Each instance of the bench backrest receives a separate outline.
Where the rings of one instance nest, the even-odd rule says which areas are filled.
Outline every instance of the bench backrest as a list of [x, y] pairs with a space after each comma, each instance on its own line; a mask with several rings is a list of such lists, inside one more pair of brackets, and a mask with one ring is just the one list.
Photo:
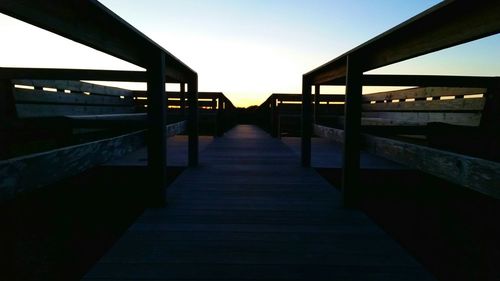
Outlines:
[[483, 88], [466, 88], [432, 87], [427, 87], [423, 88], [414, 88], [363, 95], [363, 101], [362, 105], [363, 117], [374, 118], [379, 118], [385, 120], [391, 120], [395, 124], [399, 123], [404, 124], [419, 124], [424, 125], [430, 122], [441, 122], [455, 125], [472, 126], [479, 126], [481, 121], [481, 117], [485, 104], [485, 96], [487, 89]]
[[99, 85], [77, 81], [53, 80], [11, 80], [13, 97], [15, 104], [15, 113], [17, 118], [47, 117], [62, 116], [87, 115], [110, 114], [123, 114], [135, 112], [135, 106], [132, 91], [113, 87]]

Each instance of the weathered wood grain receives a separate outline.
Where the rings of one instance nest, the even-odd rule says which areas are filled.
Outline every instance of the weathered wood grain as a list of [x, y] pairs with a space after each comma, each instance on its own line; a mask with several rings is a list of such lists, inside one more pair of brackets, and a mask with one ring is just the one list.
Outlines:
[[366, 118], [375, 118], [387, 120], [391, 120], [391, 122], [397, 125], [404, 125], [405, 123], [416, 124], [426, 124], [432, 122], [441, 122], [455, 125], [472, 126], [479, 126], [481, 119], [482, 112], [404, 112], [398, 111], [396, 112], [363, 112], [362, 115]]
[[470, 88], [448, 87], [419, 87], [413, 88], [400, 90], [390, 91], [368, 94], [363, 95], [363, 102], [378, 101], [388, 101], [406, 99], [424, 98], [431, 97], [453, 96], [468, 95], [484, 94], [487, 90], [484, 88]]
[[[500, 163], [490, 161], [482, 159], [454, 153], [391, 139], [364, 134], [363, 137], [363, 149], [380, 156], [412, 168], [418, 169], [425, 172], [436, 176], [495, 198], [500, 199]], [[315, 134], [322, 137], [328, 138], [337, 142], [342, 142], [343, 130], [323, 126], [319, 125], [315, 125]]]
[[[0, 201], [9, 200], [15, 198], [16, 194], [20, 192], [24, 192], [39, 188], [79, 173], [92, 167], [125, 155], [144, 146], [145, 144], [145, 130], [140, 131], [120, 136], [62, 148], [40, 153], [0, 161]], [[167, 136], [172, 136], [186, 131], [186, 121], [171, 124], [165, 127]]]
[[466, 99], [462, 98], [462, 99], [439, 100], [425, 101], [406, 101], [381, 103], [367, 104], [362, 104], [362, 109], [365, 111], [437, 111], [441, 112], [456, 111], [454, 112], [461, 111], [467, 112], [474, 111], [482, 111], [484, 107], [485, 102], [485, 98], [470, 98]]
[[58, 149], [41, 153], [0, 161], [0, 200], [9, 200], [15, 198], [16, 194], [21, 192], [25, 192], [45, 186], [67, 177], [75, 175], [96, 165], [124, 155], [144, 145], [144, 131], [137, 132], [103, 140]]

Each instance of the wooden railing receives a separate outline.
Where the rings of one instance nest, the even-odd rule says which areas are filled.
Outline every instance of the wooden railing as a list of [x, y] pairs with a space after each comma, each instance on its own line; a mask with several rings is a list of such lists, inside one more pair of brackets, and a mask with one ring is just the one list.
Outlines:
[[[197, 108], [198, 77], [196, 72], [170, 53], [97, 1], [71, 1], [55, 0], [48, 6], [44, 3], [37, 1], [5, 1], [0, 3], [0, 12], [95, 49], [146, 69], [144, 73], [130, 72], [124, 76], [135, 78], [126, 81], [137, 82], [146, 80], [149, 96], [148, 113], [148, 166], [151, 174], [149, 186], [155, 186], [159, 201], [165, 200], [164, 189], [168, 182], [167, 175], [165, 171], [166, 161], [166, 114], [165, 83], [171, 82], [188, 84], [188, 100], [191, 108]], [[188, 119], [189, 149], [189, 163], [192, 167], [198, 164], [198, 143], [197, 110], [191, 110]], [[116, 81], [108, 77], [117, 75], [117, 72], [109, 72], [105, 75], [99, 75], [107, 72], [89, 71], [68, 71], [68, 75], [84, 74], [89, 80]], [[59, 71], [39, 71], [35, 74], [41, 76], [46, 75], [45, 79], [63, 79], [55, 74]], [[37, 77], [11, 77], [7, 78], [36, 79]], [[0, 105], [4, 98], [0, 97]], [[85, 79], [78, 77], [73, 80]]]
[[[3, 104], [4, 112], [0, 126], [0, 150], [4, 160], [0, 160], [0, 201], [14, 199], [18, 193], [29, 191], [51, 184], [68, 177], [82, 172], [90, 168], [126, 154], [146, 145], [146, 114], [137, 112], [133, 92], [128, 90], [74, 81], [52, 80], [10, 80], [4, 79], [1, 84], [2, 88], [1, 93], [7, 103]], [[182, 133], [186, 130], [187, 124], [185, 120], [171, 120], [170, 124], [163, 129], [167, 137]], [[21, 155], [16, 157], [8, 156]]]
[[[321, 85], [346, 85], [344, 131], [343, 136], [343, 152], [342, 193], [345, 206], [354, 206], [356, 201], [356, 189], [359, 185], [360, 171], [360, 150], [362, 143], [362, 109], [383, 113], [379, 109], [385, 109], [394, 116], [401, 115], [401, 111], [411, 108], [415, 109], [424, 108], [431, 114], [434, 106], [442, 109], [443, 104], [450, 107], [450, 113], [455, 109], [469, 109], [472, 113], [477, 112], [482, 102], [478, 99], [454, 99], [450, 102], [439, 100], [432, 101], [433, 96], [424, 91], [425, 100], [407, 101], [404, 92], [400, 92], [396, 98], [400, 103], [386, 103], [382, 106], [380, 102], [389, 100], [380, 96], [373, 100], [363, 102], [362, 86], [401, 86], [481, 88], [488, 88], [486, 95], [486, 103], [481, 116], [481, 129], [486, 134], [495, 138], [494, 150], [498, 148], [499, 116], [499, 79], [467, 77], [463, 79], [459, 77], [384, 75], [363, 75], [364, 72], [399, 62], [481, 38], [500, 32], [500, 22], [497, 17], [500, 12], [500, 2], [496, 1], [445, 1], [437, 5], [354, 49], [323, 65], [303, 75], [302, 100], [302, 155], [301, 159], [304, 166], [311, 166], [311, 138], [313, 131], [312, 86], [314, 85], [316, 98], [320, 96]], [[493, 177], [496, 183], [500, 182], [498, 175], [485, 168], [477, 172], [482, 177]], [[399, 146], [401, 150], [391, 152], [399, 155], [411, 152], [410, 146]], [[441, 169], [453, 171], [452, 167], [447, 167], [445, 162], [434, 161], [436, 166], [442, 165]], [[497, 120], [493, 122], [483, 122], [483, 120]], [[468, 173], [456, 175], [468, 177]], [[406, 119], [411, 122], [419, 120]]]
[[[296, 124], [300, 124], [301, 112], [301, 94], [272, 94], [269, 98], [260, 105], [257, 114], [258, 124], [269, 132], [273, 137], [290, 136], [300, 136], [300, 127]], [[315, 116], [320, 116], [323, 118], [329, 118], [326, 116], [337, 116], [343, 114], [343, 105], [344, 95], [322, 95], [319, 104], [315, 108]]]
[[[200, 117], [198, 121], [199, 122], [200, 134], [205, 134], [217, 136], [221, 136], [229, 129], [235, 125], [234, 120], [235, 108], [231, 101], [221, 92], [198, 92], [198, 110]], [[181, 91], [177, 92], [166, 92], [168, 109], [167, 112], [168, 118], [176, 120], [180, 120], [187, 115], [189, 108], [186, 102], [186, 96], [184, 92]], [[138, 113], [139, 112], [144, 112], [147, 108], [147, 93], [143, 91], [134, 91], [133, 94]]]

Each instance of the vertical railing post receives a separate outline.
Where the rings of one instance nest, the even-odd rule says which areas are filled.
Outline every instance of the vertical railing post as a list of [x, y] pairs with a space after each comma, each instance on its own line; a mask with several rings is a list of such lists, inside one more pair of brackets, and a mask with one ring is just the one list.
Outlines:
[[188, 84], [188, 101], [189, 105], [188, 120], [188, 164], [190, 167], [194, 167], [198, 165], [199, 158], [198, 151], [198, 78], [196, 73], [190, 80]]
[[150, 173], [150, 182], [154, 190], [152, 194], [151, 203], [156, 206], [165, 204], [165, 190], [167, 183], [166, 163], [167, 165], [166, 152], [167, 148], [166, 141], [166, 111], [167, 107], [165, 89], [165, 54], [161, 51], [157, 56], [153, 58], [147, 70], [147, 80], [148, 102], [147, 114], [148, 118], [148, 129], [147, 144], [148, 166]]
[[484, 138], [490, 141], [486, 145], [488, 146], [487, 149], [489, 156], [493, 159], [500, 159], [500, 148], [498, 144], [500, 143], [500, 78], [495, 78], [494, 83], [488, 87], [486, 93], [483, 95], [485, 99], [485, 104], [481, 115], [480, 126]]
[[320, 99], [320, 85], [318, 84], [315, 85], [314, 105], [314, 117], [313, 121], [315, 124], [318, 123], [319, 119]]
[[0, 79], [0, 120], [3, 124], [3, 122], [11, 121], [15, 118], [16, 112], [15, 102], [13, 90], [14, 88], [13, 83], [8, 79]]
[[279, 137], [279, 113], [278, 104], [277, 106], [278, 99], [274, 97], [272, 97], [271, 100], [271, 118], [272, 122], [271, 135], [273, 137]]
[[269, 100], [270, 104], [270, 123], [271, 121], [270, 128], [270, 133], [272, 137], [276, 137], [276, 98], [272, 95]]
[[302, 132], [301, 147], [301, 158], [302, 166], [307, 167], [311, 167], [311, 145], [312, 127], [311, 92], [311, 83], [307, 77], [303, 75], [302, 88], [302, 111], [301, 128]]
[[273, 96], [271, 95], [272, 96], [268, 98], [268, 103], [267, 108], [268, 106], [268, 111], [267, 117], [269, 124], [269, 132], [272, 136], [273, 128], [273, 123], [274, 125], [273, 116], [273, 109], [272, 100]]
[[219, 94], [217, 100], [217, 111], [216, 115], [217, 121], [217, 135], [218, 137], [223, 136], [225, 130], [224, 119], [224, 105], [223, 96]]
[[[15, 119], [16, 113], [16, 109], [13, 89], [15, 88], [10, 79], [0, 79], [0, 124], [3, 125], [11, 123]], [[3, 130], [4, 128], [0, 131], [0, 157], [2, 157], [10, 152], [9, 146], [12, 141], [16, 141], [16, 137], [9, 132]]]
[[186, 114], [185, 113], [186, 105], [185, 101], [186, 97], [185, 88], [185, 83], [180, 83], [180, 111], [181, 119], [185, 119]]
[[358, 190], [360, 182], [360, 156], [361, 122], [362, 77], [362, 71], [358, 60], [348, 55], [347, 59], [346, 82], [345, 105], [345, 116], [343, 154], [342, 187], [342, 198], [344, 207], [354, 207], [359, 194]]

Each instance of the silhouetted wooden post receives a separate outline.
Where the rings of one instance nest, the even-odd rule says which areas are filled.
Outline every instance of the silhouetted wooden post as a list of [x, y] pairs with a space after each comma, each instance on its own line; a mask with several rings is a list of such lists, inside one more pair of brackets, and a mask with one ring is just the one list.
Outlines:
[[318, 84], [316, 85], [315, 86], [314, 104], [314, 123], [318, 123], [319, 119], [320, 98], [320, 85]]
[[188, 82], [188, 101], [189, 105], [188, 122], [188, 164], [190, 167], [194, 167], [198, 165], [198, 102], [198, 79], [197, 74]]
[[277, 137], [277, 122], [278, 124], [277, 116], [278, 118], [277, 111], [277, 107], [276, 102], [277, 104], [277, 100], [275, 97], [271, 96], [270, 101], [270, 107], [271, 111], [270, 115], [271, 121], [271, 136], [273, 137]]
[[311, 167], [311, 145], [312, 127], [311, 92], [311, 84], [307, 77], [303, 76], [302, 87], [302, 120], [301, 128], [302, 132], [301, 149], [301, 162], [304, 167]]
[[269, 126], [269, 132], [272, 136], [273, 128], [273, 122], [274, 124], [273, 118], [273, 114], [272, 103], [271, 101], [273, 96], [271, 94], [271, 97], [267, 100], [268, 104], [267, 118], [269, 123], [268, 128]]
[[15, 118], [16, 112], [13, 89], [13, 85], [11, 81], [7, 79], [0, 79], [0, 120], [1, 124], [5, 124], [4, 122], [10, 121]]
[[[7, 79], [0, 79], [0, 124], [4, 125], [10, 123], [15, 119], [16, 113], [15, 101], [14, 100], [13, 86], [11, 81]], [[15, 137], [1, 135], [5, 132], [0, 131], [0, 157], [8, 153], [9, 148], [9, 144], [13, 139], [15, 142]]]
[[500, 159], [500, 148], [498, 144], [500, 143], [500, 78], [495, 78], [495, 84], [489, 87], [484, 95], [485, 99], [485, 103], [483, 111], [481, 117], [480, 126], [482, 131], [483, 137], [489, 140], [489, 145], [488, 152], [490, 156], [494, 159]]
[[279, 138], [280, 136], [280, 131], [279, 124], [280, 122], [278, 99], [274, 97], [272, 98], [271, 99], [271, 114], [272, 126], [271, 133], [272, 137]]
[[147, 140], [148, 156], [148, 166], [150, 173], [150, 180], [149, 182], [154, 190], [151, 200], [153, 205], [163, 205], [165, 202], [165, 190], [167, 183], [166, 162], [167, 164], [166, 153], [166, 110], [167, 106], [166, 102], [165, 85], [165, 54], [161, 51], [152, 61], [147, 71], [148, 109], [147, 107], [148, 123], [148, 136]]
[[344, 207], [353, 207], [356, 203], [358, 193], [356, 189], [360, 186], [360, 158], [361, 116], [362, 82], [362, 71], [359, 64], [359, 61], [349, 55], [347, 58], [346, 83], [345, 106], [345, 123], [343, 153], [342, 189], [342, 198]]
[[210, 107], [211, 113], [215, 116], [214, 121], [213, 132], [213, 136], [216, 137], [218, 136], [218, 125], [219, 127], [218, 120], [217, 102], [217, 98], [212, 98], [212, 101]]
[[217, 121], [216, 120], [217, 126], [217, 136], [223, 136], [225, 128], [224, 121], [224, 107], [223, 103], [224, 103], [222, 95], [218, 95], [217, 100], [217, 113], [216, 117]]
[[185, 87], [185, 83], [180, 83], [180, 109], [181, 119], [185, 119], [186, 112], [185, 111], [186, 107], [185, 98], [186, 100]]

